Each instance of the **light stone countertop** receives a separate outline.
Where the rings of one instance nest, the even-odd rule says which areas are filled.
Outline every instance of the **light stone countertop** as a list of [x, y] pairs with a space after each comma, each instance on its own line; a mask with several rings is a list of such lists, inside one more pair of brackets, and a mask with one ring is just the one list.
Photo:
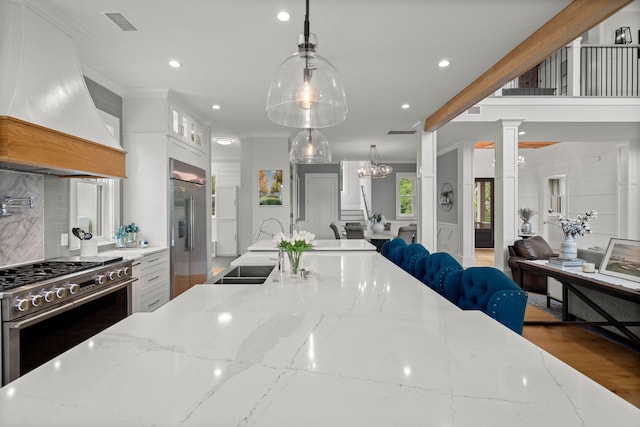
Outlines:
[[[313, 241], [313, 249], [310, 251], [375, 251], [376, 247], [364, 239], [328, 239], [326, 240], [321, 239]], [[275, 241], [271, 239], [265, 239], [256, 242], [248, 247], [248, 252], [261, 251], [278, 251]]]
[[139, 259], [146, 255], [149, 255], [163, 251], [169, 249], [165, 247], [150, 247], [142, 248], [136, 247], [138, 248], [131, 248], [113, 249], [105, 251], [99, 252], [98, 256], [118, 257], [122, 257], [126, 260], [132, 260]]
[[462, 311], [375, 252], [305, 253], [305, 263], [316, 273], [309, 279], [292, 279], [285, 273], [273, 272], [264, 285], [197, 285], [152, 313], [137, 313], [0, 389], [0, 426], [182, 426], [447, 426], [454, 427], [625, 426], [638, 425], [640, 410], [477, 310]]

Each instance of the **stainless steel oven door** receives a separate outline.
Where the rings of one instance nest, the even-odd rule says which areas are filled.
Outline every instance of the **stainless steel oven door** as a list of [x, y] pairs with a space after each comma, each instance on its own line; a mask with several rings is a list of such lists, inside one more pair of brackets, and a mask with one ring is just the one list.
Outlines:
[[128, 316], [132, 311], [132, 284], [138, 278], [132, 278], [44, 311], [12, 321], [2, 322], [3, 385], [32, 370]]

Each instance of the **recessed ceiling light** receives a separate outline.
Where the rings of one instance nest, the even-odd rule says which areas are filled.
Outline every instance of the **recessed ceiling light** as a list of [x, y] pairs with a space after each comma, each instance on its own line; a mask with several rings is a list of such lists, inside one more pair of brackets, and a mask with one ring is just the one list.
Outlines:
[[212, 109], [216, 110], [220, 110], [221, 108], [221, 106], [217, 104], [213, 104], [212, 107]]
[[405, 103], [401, 105], [401, 108], [404, 109], [408, 109], [410, 108], [410, 104], [406, 103]]
[[221, 145], [230, 145], [232, 141], [230, 138], [216, 138], [216, 142]]
[[438, 66], [442, 68], [447, 67], [450, 65], [450, 61], [447, 59], [443, 59], [439, 61]]
[[521, 131], [517, 134], [522, 135], [526, 134], [526, 132], [525, 131]]
[[174, 68], [177, 68], [181, 67], [181, 63], [179, 61], [175, 60], [170, 60], [169, 63], [170, 66]]
[[290, 15], [288, 12], [284, 11], [280, 11], [277, 15], [277, 19], [282, 22], [286, 22], [290, 20]]

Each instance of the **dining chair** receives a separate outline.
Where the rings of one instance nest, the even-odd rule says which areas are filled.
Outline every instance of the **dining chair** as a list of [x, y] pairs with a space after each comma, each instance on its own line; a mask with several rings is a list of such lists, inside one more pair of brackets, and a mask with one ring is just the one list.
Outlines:
[[346, 224], [345, 225], [345, 229], [347, 237], [347, 239], [363, 239], [365, 238], [364, 233], [364, 229], [362, 225], [358, 223], [354, 223], [357, 225], [349, 225], [349, 223], [348, 223]]
[[429, 255], [429, 251], [420, 243], [413, 243], [404, 248], [403, 258], [400, 262], [400, 267], [412, 275], [414, 270], [417, 259]]
[[331, 222], [329, 226], [332, 230], [336, 239], [341, 239], [341, 237], [338, 229], [335, 223]]

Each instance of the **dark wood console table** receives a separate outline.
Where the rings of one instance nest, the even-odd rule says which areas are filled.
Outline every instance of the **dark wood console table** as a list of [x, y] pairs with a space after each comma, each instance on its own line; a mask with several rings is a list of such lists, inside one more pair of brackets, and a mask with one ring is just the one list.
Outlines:
[[[562, 310], [562, 321], [525, 321], [525, 325], [539, 325], [554, 326], [583, 325], [612, 326], [616, 328], [630, 340], [636, 347], [640, 348], [640, 337], [626, 327], [631, 326], [640, 326], [640, 321], [623, 321], [617, 319], [581, 291], [580, 287], [591, 289], [601, 293], [606, 294], [629, 301], [640, 304], [640, 290], [611, 283], [601, 275], [589, 275], [582, 273], [577, 268], [562, 268], [550, 266], [546, 261], [540, 261], [518, 260], [521, 284], [525, 271], [540, 275], [554, 278], [562, 284], [563, 305]], [[579, 298], [607, 321], [585, 321], [577, 320], [568, 314], [568, 302], [569, 292]]]

